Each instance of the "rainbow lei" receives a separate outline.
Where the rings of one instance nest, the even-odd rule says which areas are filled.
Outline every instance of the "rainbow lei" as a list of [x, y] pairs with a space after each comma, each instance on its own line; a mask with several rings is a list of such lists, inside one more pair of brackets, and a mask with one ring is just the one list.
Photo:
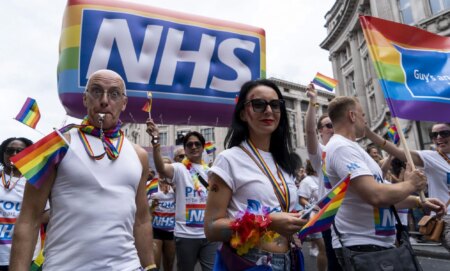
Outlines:
[[[200, 185], [199, 174], [195, 168], [193, 167], [192, 163], [189, 159], [185, 157], [182, 161], [183, 166], [184, 165], [191, 175], [191, 176], [193, 183], [195, 192], [196, 191], [200, 191]], [[205, 171], [209, 170], [209, 168], [207, 164], [202, 160], [201, 163], [202, 169]]]
[[244, 212], [239, 212], [238, 217], [233, 221], [229, 224], [233, 233], [230, 243], [231, 246], [236, 249], [238, 255], [246, 254], [249, 250], [262, 242], [271, 242], [280, 236], [277, 232], [267, 230], [269, 226], [272, 221], [267, 208], [263, 208], [262, 214], [255, 213], [248, 210], [248, 209]]

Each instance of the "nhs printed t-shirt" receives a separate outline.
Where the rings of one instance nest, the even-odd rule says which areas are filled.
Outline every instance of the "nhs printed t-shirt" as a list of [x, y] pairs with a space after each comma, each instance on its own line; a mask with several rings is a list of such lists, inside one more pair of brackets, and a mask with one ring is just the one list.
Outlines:
[[166, 231], [173, 232], [175, 224], [175, 196], [174, 192], [172, 188], [166, 194], [162, 191], [158, 185], [158, 192], [151, 194], [151, 199], [149, 203], [151, 207], [151, 200], [158, 200], [158, 204], [155, 208], [152, 214], [152, 224], [154, 228]]
[[[418, 155], [419, 154], [424, 164], [424, 170], [427, 178], [428, 186], [428, 192], [429, 196], [440, 199], [442, 202], [447, 203], [450, 198], [450, 165], [437, 151], [425, 150], [423, 151], [418, 151]], [[447, 209], [447, 214], [450, 215], [450, 208]], [[449, 154], [446, 156], [450, 158]]]
[[[200, 183], [200, 191], [195, 191], [193, 181], [190, 173], [182, 163], [173, 163], [174, 173], [172, 180], [176, 186], [176, 190], [175, 225], [174, 236], [185, 238], [206, 238], [204, 232], [204, 215], [206, 206], [207, 194], [207, 189]], [[207, 173], [205, 172], [200, 164], [191, 163], [192, 165], [201, 176], [207, 181]]]
[[[245, 212], [247, 208], [258, 212], [262, 207], [266, 207], [270, 208], [270, 212], [281, 212], [281, 207], [275, 194], [271, 183], [267, 177], [262, 173], [260, 169], [255, 163], [243, 150], [238, 147], [234, 147], [221, 152], [216, 158], [213, 166], [209, 172], [213, 172], [223, 179], [225, 183], [229, 186], [233, 193], [227, 211], [228, 217], [235, 218], [239, 211]], [[294, 176], [290, 175], [279, 167], [287, 183], [290, 197], [290, 212], [294, 209], [297, 201], [296, 188], [294, 180]], [[258, 150], [273, 174], [275, 175], [278, 182], [281, 186], [281, 182], [278, 177], [275, 164], [271, 153]], [[251, 150], [247, 143], [242, 144], [249, 150]]]
[[[338, 230], [341, 234], [341, 238], [345, 246], [362, 245], [376, 245], [386, 247], [392, 247], [395, 240], [395, 226], [396, 220], [389, 208], [381, 208], [375, 207], [367, 203], [354, 191], [350, 187], [335, 218], [335, 223]], [[382, 173], [381, 169], [378, 165], [357, 143], [337, 134], [332, 136], [325, 149], [326, 155], [325, 161], [327, 174], [330, 181], [333, 186], [351, 172], [351, 183], [354, 182], [356, 177], [367, 175], [373, 176], [375, 181], [379, 183], [383, 183]], [[337, 248], [342, 247], [335, 233], [333, 236], [333, 247]]]
[[[10, 190], [5, 189], [1, 184], [0, 191], [0, 265], [8, 266], [10, 257], [12, 240], [14, 228], [16, 221], [21, 209], [24, 190], [26, 182], [26, 178], [21, 178], [13, 177], [10, 181], [12, 186], [12, 182], [17, 184]], [[38, 237], [38, 241], [35, 249], [33, 258], [37, 256], [40, 246], [40, 237]], [[9, 175], [5, 173], [5, 179], [7, 180], [11, 179]]]

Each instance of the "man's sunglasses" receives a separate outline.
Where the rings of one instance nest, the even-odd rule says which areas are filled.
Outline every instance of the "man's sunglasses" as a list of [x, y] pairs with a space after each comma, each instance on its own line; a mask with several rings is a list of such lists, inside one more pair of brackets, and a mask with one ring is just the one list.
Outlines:
[[202, 146], [201, 142], [197, 141], [192, 141], [187, 143], [186, 142], [186, 147], [191, 148], [193, 148], [195, 145], [195, 148], [198, 148]]
[[332, 123], [328, 123], [321, 126], [324, 127], [325, 127], [329, 129], [333, 129], [333, 124]]
[[267, 101], [263, 99], [253, 99], [245, 102], [244, 105], [251, 104], [254, 112], [257, 113], [264, 113], [268, 105], [271, 107], [272, 112], [277, 113], [279, 113], [283, 104], [284, 104], [284, 100], [280, 99], [276, 100]]
[[20, 153], [23, 149], [24, 148], [16, 148], [12, 147], [8, 147], [5, 149], [5, 153], [10, 156], [13, 155]]
[[440, 138], [445, 138], [450, 137], [450, 130], [443, 130], [445, 131], [434, 132], [430, 132], [430, 138], [433, 139], [437, 139], [438, 135], [442, 137]]

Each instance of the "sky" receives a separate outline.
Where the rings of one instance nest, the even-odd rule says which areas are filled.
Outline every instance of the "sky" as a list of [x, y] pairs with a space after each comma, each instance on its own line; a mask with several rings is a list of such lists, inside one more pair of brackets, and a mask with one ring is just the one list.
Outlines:
[[[79, 123], [79, 120], [67, 116], [59, 100], [57, 88], [56, 71], [58, 60], [58, 46], [64, 9], [66, 4], [65, 0], [16, 0], [3, 3], [0, 12], [0, 31], [2, 38], [0, 42], [0, 109], [0, 142], [10, 137], [26, 137], [36, 141], [52, 131], [54, 127], [60, 128], [63, 123]], [[317, 72], [332, 76], [332, 67], [326, 50], [321, 49], [319, 45], [326, 37], [325, 20], [324, 16], [332, 7], [334, 0], [283, 0], [279, 1], [267, 0], [131, 0], [131, 1], [151, 6], [256, 26], [264, 29], [266, 34], [266, 65], [267, 77], [273, 77], [305, 85], [311, 81]], [[36, 99], [42, 116], [35, 131], [13, 119], [19, 112], [27, 97]]]

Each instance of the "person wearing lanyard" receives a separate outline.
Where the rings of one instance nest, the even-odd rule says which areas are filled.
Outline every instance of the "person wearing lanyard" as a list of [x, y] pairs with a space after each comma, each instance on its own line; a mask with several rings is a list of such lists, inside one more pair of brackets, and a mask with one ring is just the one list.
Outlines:
[[[209, 179], [210, 188], [205, 215], [205, 233], [209, 241], [220, 241], [224, 243], [219, 253], [223, 259], [234, 256], [233, 264], [224, 263], [235, 270], [240, 270], [236, 263], [238, 259], [250, 265], [270, 265], [273, 270], [291, 270], [292, 257], [289, 252], [291, 236], [301, 229], [307, 221], [300, 218], [300, 213], [291, 213], [297, 203], [295, 180], [295, 170], [297, 166], [291, 158], [292, 148], [290, 139], [288, 118], [282, 94], [276, 84], [265, 79], [246, 82], [241, 88], [238, 100], [233, 115], [231, 126], [225, 140], [226, 150], [219, 154], [210, 170]], [[249, 238], [239, 223], [248, 223], [251, 219], [255, 216], [253, 220], [262, 222], [254, 224], [253, 232], [258, 232], [257, 236], [263, 236], [258, 240]], [[216, 257], [216, 266], [221, 264], [221, 260]], [[238, 241], [248, 239], [243, 242]]]

